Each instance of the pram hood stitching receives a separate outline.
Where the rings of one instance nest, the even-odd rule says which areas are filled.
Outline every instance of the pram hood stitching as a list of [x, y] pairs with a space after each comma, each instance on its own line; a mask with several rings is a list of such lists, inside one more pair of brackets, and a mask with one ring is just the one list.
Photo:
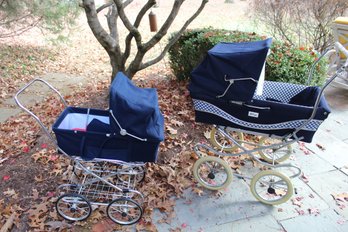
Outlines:
[[[223, 118], [231, 122], [239, 125], [245, 127], [262, 130], [266, 130], [289, 129], [293, 129], [297, 128], [303, 124], [306, 120], [296, 120], [279, 123], [271, 124], [258, 124], [245, 121], [239, 119], [229, 114], [223, 110], [219, 108], [214, 105], [202, 100], [193, 99], [195, 110], [199, 111], [213, 114]], [[320, 120], [312, 119], [303, 129], [303, 130], [312, 131], [316, 131], [320, 125], [323, 121], [324, 120]]]

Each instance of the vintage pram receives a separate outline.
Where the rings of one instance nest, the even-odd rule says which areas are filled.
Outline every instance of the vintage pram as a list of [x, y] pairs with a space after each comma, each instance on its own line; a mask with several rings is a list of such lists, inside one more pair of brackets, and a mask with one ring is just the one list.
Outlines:
[[[119, 72], [112, 83], [110, 89], [109, 110], [103, 110], [84, 108], [68, 107], [62, 95], [48, 83], [41, 79], [35, 79], [19, 90], [15, 97], [16, 103], [24, 110], [34, 117], [41, 126], [53, 143], [57, 145], [59, 152], [70, 158], [73, 163], [73, 168], [69, 182], [58, 187], [60, 195], [56, 203], [56, 209], [59, 215], [70, 221], [80, 221], [89, 217], [92, 211], [91, 205], [98, 205], [107, 206], [107, 215], [116, 223], [123, 225], [129, 225], [139, 221], [143, 213], [143, 195], [135, 189], [137, 184], [144, 179], [145, 173], [144, 162], [155, 162], [160, 142], [164, 140], [164, 119], [159, 109], [156, 89], [150, 88], [137, 88], [123, 73]], [[40, 82], [45, 84], [58, 95], [66, 107], [52, 127], [58, 142], [37, 116], [19, 102], [18, 98], [21, 93], [35, 82]]]
[[[208, 189], [217, 190], [224, 188], [232, 182], [232, 172], [228, 160], [231, 156], [249, 155], [255, 160], [267, 167], [252, 178], [234, 174], [247, 179], [251, 179], [250, 188], [253, 195], [260, 201], [266, 204], [274, 205], [283, 203], [290, 199], [293, 193], [293, 187], [288, 175], [292, 178], [299, 176], [302, 172], [299, 168], [291, 164], [279, 164], [291, 155], [291, 144], [298, 141], [311, 142], [314, 135], [320, 124], [328, 117], [330, 110], [323, 94], [324, 89], [333, 81], [336, 76], [347, 68], [347, 63], [331, 77], [323, 87], [311, 86], [268, 81], [262, 79], [262, 72], [271, 43], [271, 38], [261, 41], [237, 43], [219, 43], [209, 51], [203, 61], [191, 72], [191, 81], [189, 88], [194, 105], [196, 122], [206, 123], [215, 125], [210, 133], [211, 146], [204, 144], [197, 144], [193, 149], [200, 158], [194, 164], [193, 173], [198, 183]], [[319, 60], [313, 64], [309, 77], [311, 78], [314, 69]], [[287, 175], [283, 174], [285, 169], [293, 170]], [[343, 47], [337, 44], [338, 48], [346, 52]], [[244, 140], [244, 136], [248, 136], [249, 140]], [[273, 169], [284, 170], [281, 172]]]

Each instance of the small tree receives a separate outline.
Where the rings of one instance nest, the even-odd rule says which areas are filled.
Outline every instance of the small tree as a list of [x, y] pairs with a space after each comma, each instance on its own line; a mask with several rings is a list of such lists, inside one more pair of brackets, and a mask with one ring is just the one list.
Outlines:
[[[89, 26], [98, 41], [106, 51], [109, 56], [112, 69], [112, 73], [111, 78], [113, 79], [118, 71], [122, 71], [131, 79], [136, 72], [146, 68], [162, 60], [169, 49], [178, 39], [188, 26], [201, 12], [209, 0], [201, 0], [201, 4], [186, 22], [182, 26], [180, 30], [170, 40], [160, 53], [154, 58], [145, 62], [143, 61], [145, 54], [151, 50], [156, 44], [160, 42], [167, 33], [178, 13], [182, 5], [185, 0], [174, 0], [174, 1], [171, 11], [163, 24], [155, 34], [147, 41], [143, 43], [143, 36], [139, 30], [139, 26], [145, 14], [156, 4], [156, 0], [148, 0], [143, 6], [138, 13], [134, 23], [131, 23], [125, 12], [126, 7], [134, 1], [132, 0], [114, 0], [101, 6], [96, 8], [94, 0], [82, 0]], [[128, 32], [125, 42], [124, 50], [121, 50], [118, 27], [118, 19], [120, 19]], [[106, 16], [109, 32], [103, 28], [98, 18], [98, 14], [105, 8], [108, 8], [108, 12]], [[131, 52], [133, 39], [135, 41], [137, 49], [135, 56], [126, 67], [126, 64]]]
[[72, 24], [80, 12], [78, 4], [78, 0], [66, 0], [62, 1], [50, 0], [0, 0], [0, 38], [10, 37], [19, 35], [34, 27], [38, 27], [41, 29], [48, 30], [54, 33], [59, 33], [68, 26]]
[[348, 1], [346, 0], [295, 0], [291, 1], [277, 0], [253, 0], [252, 7], [257, 19], [264, 24], [270, 34], [274, 37], [288, 42], [293, 45], [310, 45], [320, 52], [327, 48], [332, 40], [331, 25], [333, 21], [336, 17], [341, 16], [348, 7]]

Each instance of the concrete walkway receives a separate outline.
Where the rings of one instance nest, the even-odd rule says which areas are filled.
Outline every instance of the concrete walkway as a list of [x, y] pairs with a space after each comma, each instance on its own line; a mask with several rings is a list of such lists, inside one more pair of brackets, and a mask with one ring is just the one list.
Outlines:
[[[242, 179], [235, 178], [229, 188], [220, 197], [216, 197], [211, 191], [205, 190], [203, 196], [200, 197], [190, 191], [184, 192], [185, 199], [178, 200], [175, 209], [176, 216], [170, 224], [157, 224], [159, 231], [168, 231], [179, 227], [183, 231], [203, 231], [207, 232], [230, 231], [246, 232], [251, 231], [270, 231], [306, 232], [311, 231], [320, 232], [348, 231], [348, 198], [342, 202], [336, 202], [332, 195], [346, 193], [348, 196], [348, 90], [333, 87], [329, 87], [325, 94], [333, 112], [317, 132], [311, 144], [304, 144], [310, 153], [306, 155], [296, 143], [294, 155], [290, 158], [290, 162], [299, 166], [302, 170], [305, 178], [291, 179], [295, 189], [295, 193], [290, 201], [276, 206], [269, 206], [256, 201], [249, 189], [249, 182]], [[259, 170], [248, 165], [242, 169], [243, 174], [254, 175]], [[161, 214], [156, 212], [157, 217], [161, 219]]]

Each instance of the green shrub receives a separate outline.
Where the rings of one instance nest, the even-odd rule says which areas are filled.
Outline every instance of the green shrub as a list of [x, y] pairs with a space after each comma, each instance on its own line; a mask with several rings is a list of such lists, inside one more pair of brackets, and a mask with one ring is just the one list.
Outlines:
[[189, 30], [182, 34], [182, 35], [176, 43], [170, 48], [169, 52], [170, 65], [174, 73], [178, 80], [185, 80], [189, 78], [192, 70], [202, 61], [206, 54], [208, 50], [215, 46], [218, 42], [231, 42], [254, 41], [262, 39], [262, 37], [257, 35], [254, 33], [248, 33], [237, 31], [231, 31], [220, 29], [206, 28], [201, 29]]
[[[272, 81], [285, 82], [299, 84], [307, 84], [307, 81], [310, 69], [312, 65], [318, 58], [318, 54], [314, 52], [308, 48], [291, 46], [287, 43], [282, 43], [277, 41], [273, 41], [271, 49], [271, 52], [267, 58], [266, 69], [266, 79]], [[321, 60], [315, 68], [310, 85], [322, 85], [325, 81], [327, 69], [327, 65], [326, 60]]]
[[[189, 78], [191, 72], [202, 60], [205, 56], [208, 50], [220, 42], [233, 42], [254, 41], [267, 38], [265, 36], [261, 36], [254, 33], [249, 33], [238, 31], [232, 31], [208, 28], [203, 29], [187, 30], [171, 48], [169, 52], [170, 65], [177, 79], [181, 81]], [[273, 41], [270, 54], [267, 59], [266, 68], [266, 79], [276, 81], [302, 84], [306, 84], [309, 72], [311, 66], [317, 58], [317, 55], [313, 52], [306, 48], [297, 48], [277, 41]], [[319, 65], [316, 67], [311, 84], [316, 85], [321, 85], [325, 79], [326, 66], [322, 60]]]

